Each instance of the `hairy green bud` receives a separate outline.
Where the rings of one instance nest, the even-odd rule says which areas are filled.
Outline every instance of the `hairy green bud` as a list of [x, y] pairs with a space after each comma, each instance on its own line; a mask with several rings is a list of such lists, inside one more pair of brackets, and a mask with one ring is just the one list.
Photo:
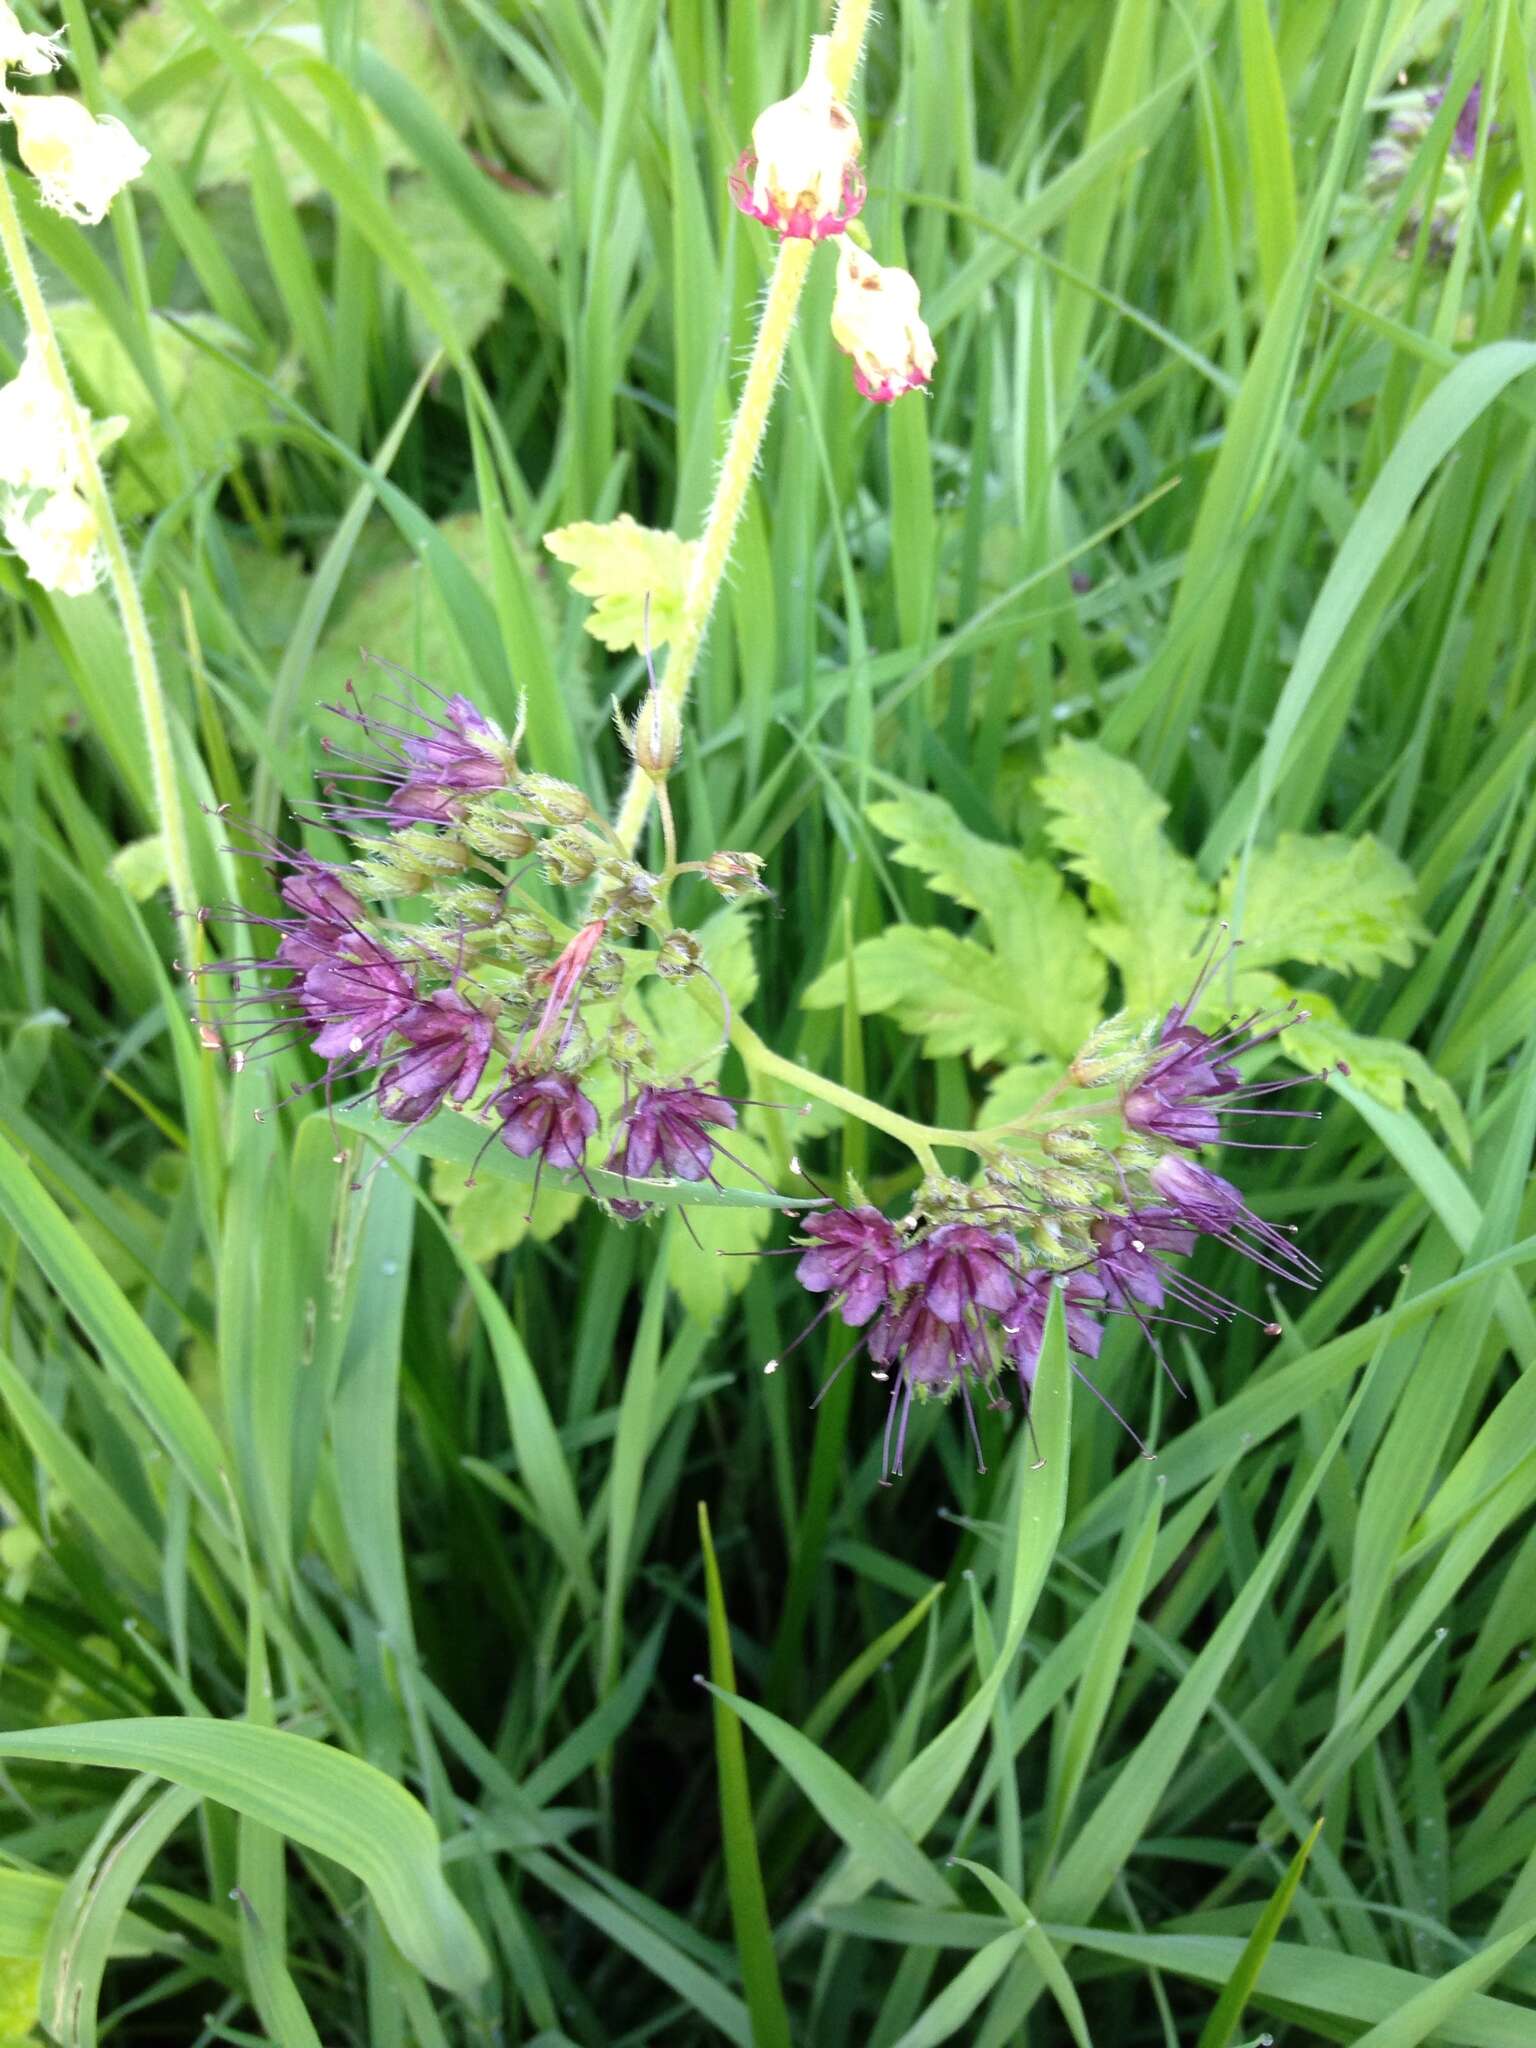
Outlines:
[[694, 935], [682, 929], [674, 929], [665, 936], [655, 959], [656, 972], [665, 979], [672, 981], [683, 981], [697, 974], [702, 968], [702, 948]]
[[1157, 1031], [1156, 1019], [1136, 1025], [1122, 1012], [1104, 1022], [1091, 1034], [1067, 1070], [1067, 1079], [1078, 1087], [1124, 1086], [1138, 1078], [1147, 1066]]
[[430, 826], [414, 825], [374, 844], [357, 865], [365, 895], [381, 898], [423, 894], [444, 877], [461, 875], [468, 863], [467, 851], [456, 838], [436, 833]]
[[526, 823], [513, 815], [492, 799], [482, 798], [464, 806], [458, 821], [459, 836], [472, 851], [486, 859], [515, 861], [525, 858], [532, 850], [535, 843], [534, 836]]
[[515, 795], [542, 821], [554, 827], [574, 826], [585, 822], [592, 814], [591, 804], [583, 792], [574, 786], [555, 777], [537, 773], [530, 773], [521, 777], [515, 786]]
[[630, 859], [610, 855], [599, 863], [600, 886], [593, 910], [608, 920], [611, 928], [618, 932], [633, 931], [638, 923], [654, 911], [660, 899], [661, 884], [658, 878]]
[[1062, 1165], [1088, 1166], [1102, 1160], [1103, 1150], [1096, 1133], [1090, 1125], [1065, 1123], [1053, 1127], [1041, 1134], [1039, 1143], [1046, 1156]]
[[547, 880], [554, 886], [576, 886], [589, 880], [597, 869], [597, 854], [589, 839], [577, 831], [563, 831], [541, 844], [539, 851], [540, 866]]
[[751, 895], [771, 895], [760, 877], [764, 863], [759, 855], [746, 851], [719, 851], [703, 863], [703, 874], [728, 901]]

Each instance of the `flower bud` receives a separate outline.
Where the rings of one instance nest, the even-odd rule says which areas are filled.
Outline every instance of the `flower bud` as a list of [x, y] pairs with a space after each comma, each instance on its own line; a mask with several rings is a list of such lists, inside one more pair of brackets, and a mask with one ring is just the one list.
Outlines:
[[1050, 1271], [1066, 1271], [1083, 1265], [1093, 1258], [1095, 1248], [1087, 1223], [1070, 1216], [1051, 1215], [1032, 1217], [1026, 1232], [1036, 1265]]
[[932, 340], [920, 314], [920, 294], [914, 279], [904, 269], [883, 266], [847, 239], [839, 249], [836, 293], [831, 320], [833, 339], [853, 360], [856, 387], [867, 399], [888, 404], [907, 391], [929, 383], [936, 358]]
[[1041, 1148], [1049, 1158], [1063, 1164], [1082, 1166], [1091, 1165], [1102, 1159], [1102, 1148], [1091, 1125], [1063, 1123], [1049, 1129], [1040, 1136]]
[[807, 77], [795, 94], [766, 108], [753, 125], [753, 146], [741, 156], [729, 181], [732, 195], [741, 211], [791, 238], [818, 239], [840, 233], [864, 206], [865, 186], [857, 161], [861, 145], [857, 126], [846, 105], [834, 93], [829, 74], [829, 38], [814, 37]]
[[665, 782], [681, 756], [681, 724], [677, 710], [664, 699], [659, 689], [651, 688], [630, 726], [626, 727], [621, 719], [616, 719], [621, 736], [637, 767], [655, 783]]
[[557, 827], [581, 824], [591, 816], [591, 805], [585, 794], [573, 785], [546, 774], [531, 773], [521, 776], [514, 787], [517, 797], [543, 822]]
[[760, 878], [764, 862], [756, 853], [741, 851], [721, 851], [712, 855], [703, 864], [703, 874], [728, 901], [751, 895], [768, 895], [772, 894]]
[[1093, 1031], [1068, 1068], [1066, 1079], [1077, 1087], [1122, 1086], [1139, 1077], [1148, 1063], [1157, 1026], [1154, 1020], [1136, 1027], [1123, 1012], [1106, 1020]]
[[20, 158], [37, 179], [44, 203], [81, 224], [99, 224], [119, 190], [140, 174], [150, 158], [121, 122], [110, 116], [96, 119], [83, 104], [64, 95], [28, 96], [12, 94], [0, 87], [0, 105], [15, 125]]
[[591, 843], [583, 834], [572, 831], [563, 831], [543, 843], [539, 850], [539, 863], [546, 878], [553, 886], [576, 886], [590, 879], [597, 867], [597, 855]]
[[1073, 1166], [1061, 1165], [1046, 1165], [1036, 1170], [1035, 1181], [1040, 1200], [1050, 1209], [1067, 1211], [1095, 1209], [1104, 1185], [1101, 1177]]
[[554, 932], [533, 912], [515, 910], [508, 913], [504, 921], [503, 930], [508, 948], [518, 961], [529, 966], [541, 965], [553, 959], [559, 949], [559, 942]]
[[609, 1031], [606, 1048], [607, 1055], [612, 1065], [621, 1072], [638, 1065], [654, 1068], [656, 1061], [655, 1049], [651, 1041], [628, 1016], [622, 1015], [615, 1019]]
[[32, 77], [42, 76], [56, 69], [62, 60], [62, 36], [29, 33], [24, 30], [14, 11], [4, 0], [0, 0], [0, 75], [7, 70], [15, 70]]
[[618, 995], [624, 984], [625, 967], [622, 955], [612, 947], [600, 946], [594, 953], [585, 977], [584, 992], [600, 1000], [608, 1000]]
[[463, 803], [456, 820], [457, 834], [471, 850], [487, 859], [516, 861], [526, 857], [535, 844], [534, 837], [524, 821], [510, 814], [491, 798]]
[[471, 938], [492, 933], [499, 926], [505, 907], [505, 899], [501, 892], [478, 884], [463, 883], [439, 897], [437, 912], [439, 920], [455, 932]]
[[461, 874], [468, 858], [464, 848], [453, 838], [439, 835], [429, 827], [413, 826], [376, 843], [357, 864], [365, 895], [384, 899], [424, 893], [439, 878]]
[[702, 966], [702, 950], [696, 937], [686, 930], [674, 929], [665, 936], [656, 957], [656, 972], [668, 981], [682, 981], [690, 978], [699, 972]]
[[638, 923], [653, 912], [660, 899], [661, 885], [659, 879], [631, 860], [614, 856], [605, 859], [599, 864], [600, 886], [593, 912], [603, 917], [616, 932], [633, 931]]

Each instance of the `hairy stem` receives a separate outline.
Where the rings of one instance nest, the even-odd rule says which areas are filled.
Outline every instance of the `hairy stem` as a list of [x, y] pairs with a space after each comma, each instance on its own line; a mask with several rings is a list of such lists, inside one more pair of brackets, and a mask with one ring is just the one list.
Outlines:
[[174, 913], [187, 921], [189, 950], [195, 965], [202, 944], [189, 844], [180, 802], [169, 722], [148, 622], [91, 435], [89, 417], [76, 398], [33, 264], [5, 171], [0, 168], [0, 243], [30, 334], [36, 338], [47, 375], [64, 403], [82, 494], [96, 519], [111, 588], [119, 613], [145, 731], [158, 824], [165, 846]]
[[[757, 460], [814, 249], [811, 240], [783, 238], [780, 243], [745, 380], [732, 423], [717, 485], [696, 551], [660, 689], [664, 703], [674, 712], [682, 711], [704, 643]], [[840, 0], [830, 39], [828, 69], [834, 92], [846, 99], [858, 64], [870, 12], [870, 0]], [[637, 765], [632, 772], [616, 821], [616, 830], [626, 849], [633, 851], [645, 824], [654, 784]]]

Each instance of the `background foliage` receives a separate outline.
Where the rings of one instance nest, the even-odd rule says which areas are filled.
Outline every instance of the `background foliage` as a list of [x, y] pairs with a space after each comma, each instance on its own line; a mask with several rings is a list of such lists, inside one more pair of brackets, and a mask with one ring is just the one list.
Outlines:
[[[1244, 1166], [1264, 1215], [1297, 1226], [1329, 1276], [1273, 1346], [1243, 1326], [1180, 1354], [1182, 1403], [1123, 1328], [1106, 1348], [1104, 1389], [1160, 1447], [1150, 1466], [1049, 1353], [1038, 1403], [1043, 1460], [999, 1417], [979, 1475], [952, 1415], [921, 1426], [902, 1486], [877, 1486], [880, 1395], [851, 1374], [809, 1409], [839, 1350], [819, 1337], [763, 1378], [807, 1314], [781, 1261], [715, 1260], [765, 1238], [760, 1209], [624, 1231], [564, 1196], [392, 1171], [351, 1194], [323, 1115], [254, 1116], [274, 1084], [198, 1050], [124, 654], [104, 596], [49, 603], [3, 559], [5, 677], [0, 1534], [0, 2028], [68, 2041], [697, 2043], [1313, 2043], [1520, 2048], [1536, 2031], [1536, 1554], [1533, 845], [1532, 286], [1536, 48], [1529, 0], [894, 0], [872, 36], [861, 104], [879, 245], [918, 275], [941, 355], [932, 403], [864, 406], [826, 332], [831, 264], [819, 265], [701, 679], [680, 802], [687, 852], [752, 845], [768, 857], [776, 907], [726, 928], [732, 990], [769, 1043], [936, 1124], [994, 1117], [1110, 1003], [1165, 1001], [1217, 904], [1248, 940], [1241, 978], [1309, 991], [1299, 1061], [1349, 1056], [1310, 1151]], [[172, 698], [186, 819], [207, 901], [257, 900], [215, 808], [275, 823], [305, 794], [322, 704], [371, 648], [512, 717], [526, 690], [534, 765], [611, 788], [620, 770], [606, 709], [640, 664], [597, 643], [543, 532], [616, 514], [696, 532], [770, 250], [728, 207], [724, 178], [758, 108], [796, 78], [817, 10], [684, 0], [373, 0], [92, 9], [64, 0], [81, 85], [153, 149], [150, 171], [93, 235], [42, 213], [13, 172], [83, 397], [134, 422], [111, 456]], [[864, 1130], [758, 1113], [753, 1154], [788, 1187], [791, 1150], [898, 1194], [911, 1162]], [[1394, 93], [1448, 78], [1451, 94], [1396, 192], [1365, 199], [1366, 153]], [[1474, 159], [1446, 163], [1456, 112], [1479, 77], [1487, 110]], [[1456, 237], [1435, 233], [1435, 192], [1458, 179]]]

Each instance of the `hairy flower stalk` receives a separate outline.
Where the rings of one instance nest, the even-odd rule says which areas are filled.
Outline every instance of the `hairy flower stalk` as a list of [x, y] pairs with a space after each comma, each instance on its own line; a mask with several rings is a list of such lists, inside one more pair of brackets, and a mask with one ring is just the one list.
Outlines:
[[[788, 235], [780, 242], [741, 396], [731, 425], [722, 466], [686, 586], [681, 615], [659, 687], [661, 705], [674, 716], [681, 713], [699, 659], [756, 464], [815, 245], [814, 238]], [[829, 90], [838, 103], [846, 98], [857, 70], [870, 13], [870, 0], [841, 0], [825, 50], [824, 75]], [[638, 845], [655, 786], [651, 777], [636, 763], [613, 825], [626, 852]]]

